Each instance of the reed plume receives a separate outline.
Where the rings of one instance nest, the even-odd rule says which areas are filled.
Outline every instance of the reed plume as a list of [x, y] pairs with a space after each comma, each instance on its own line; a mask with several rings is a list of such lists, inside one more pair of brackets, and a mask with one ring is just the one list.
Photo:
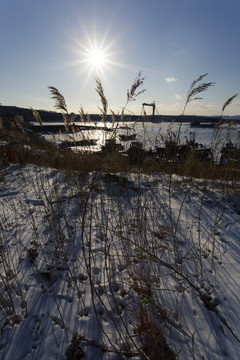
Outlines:
[[122, 109], [121, 118], [122, 123], [124, 120], [124, 112], [129, 102], [134, 101], [136, 100], [137, 96], [145, 92], [147, 90], [145, 89], [141, 90], [137, 92], [137, 91], [141, 85], [142, 86], [145, 79], [146, 78], [142, 76], [142, 71], [139, 71], [130, 89], [127, 90], [127, 100], [125, 105]]
[[142, 71], [139, 71], [139, 72], [136, 77], [133, 84], [132, 85], [130, 90], [127, 90], [127, 102], [125, 106], [125, 108], [130, 101], [135, 101], [137, 96], [145, 92], [147, 90], [145, 89], [141, 90], [137, 92], [137, 90], [143, 83], [145, 79], [145, 77], [142, 77]]
[[224, 103], [222, 107], [222, 111], [218, 122], [215, 127], [213, 136], [212, 143], [216, 145], [212, 145], [212, 147], [217, 148], [222, 141], [222, 133], [224, 129], [227, 129], [227, 133], [226, 138], [229, 138], [230, 131], [232, 127], [233, 123], [231, 121], [230, 124], [224, 124], [223, 117], [223, 113], [226, 107], [230, 105], [234, 99], [239, 95], [237, 94], [235, 94], [227, 99]]
[[50, 93], [53, 95], [51, 97], [54, 101], [55, 99], [55, 109], [63, 111], [66, 113], [68, 113], [66, 102], [64, 96], [60, 93], [58, 89], [52, 86], [49, 86]]
[[185, 111], [187, 104], [191, 101], [195, 100], [202, 99], [201, 97], [194, 97], [197, 95], [207, 90], [208, 90], [209, 87], [214, 85], [216, 83], [214, 82], [202, 83], [198, 84], [202, 79], [208, 75], [208, 73], [204, 73], [206, 74], [201, 75], [191, 83], [191, 84], [188, 91], [186, 101], [183, 110], [183, 115]]
[[41, 125], [39, 126], [43, 126], [42, 122], [41, 117], [38, 111], [30, 107], [30, 108], [32, 111], [34, 119]]
[[226, 100], [222, 107], [222, 110], [221, 117], [226, 107], [231, 104], [234, 99], [239, 95], [237, 94], [236, 94], [232, 96]]
[[108, 103], [106, 97], [105, 98], [103, 87], [100, 79], [96, 76], [95, 78], [96, 84], [96, 90], [100, 98], [102, 104], [102, 108], [99, 107], [99, 108], [102, 113], [103, 116], [103, 120], [105, 123], [106, 119], [107, 111], [108, 107]]
[[112, 128], [116, 122], [116, 116], [113, 110], [109, 109], [112, 115], [111, 114], [112, 120]]
[[85, 121], [85, 115], [83, 107], [81, 106], [79, 110], [80, 118], [84, 123]]
[[58, 89], [52, 86], [49, 86], [50, 93], [52, 94], [51, 98], [55, 100], [55, 109], [63, 111], [62, 112], [62, 113], [64, 121], [64, 125], [67, 132], [69, 132], [69, 126], [71, 122], [71, 118], [69, 117], [66, 102], [64, 96], [60, 93]]
[[[199, 94], [207, 90], [209, 90], [207, 89], [215, 84], [215, 82], [202, 83], [198, 84], [200, 82], [209, 74], [207, 73], [201, 75], [192, 82], [187, 93], [187, 96], [186, 101], [183, 108], [182, 116], [183, 116], [186, 110], [186, 108], [189, 103], [189, 102], [202, 99], [203, 98], [196, 96]], [[178, 144], [179, 140], [181, 130], [182, 122], [180, 122], [180, 124], [177, 136], [177, 142]]]

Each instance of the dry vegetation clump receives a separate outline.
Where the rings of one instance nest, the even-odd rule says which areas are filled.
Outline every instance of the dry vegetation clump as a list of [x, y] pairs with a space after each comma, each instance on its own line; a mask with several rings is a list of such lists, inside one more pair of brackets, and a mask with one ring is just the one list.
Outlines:
[[200, 160], [196, 157], [194, 155], [190, 155], [182, 164], [176, 164], [169, 166], [169, 170], [166, 166], [166, 170], [162, 169], [168, 173], [174, 173], [183, 176], [190, 176], [194, 178], [208, 179], [212, 179], [212, 180], [216, 179], [228, 181], [233, 179], [238, 180], [240, 179], [239, 175], [239, 171], [235, 167], [230, 164], [227, 166], [216, 165], [211, 162], [205, 162]]
[[[31, 127], [23, 125], [13, 119], [5, 118], [4, 125], [0, 132], [0, 139], [5, 142], [1, 147], [1, 158], [4, 163], [9, 158], [10, 162], [35, 164], [65, 170], [66, 172], [77, 171], [81, 173], [87, 173], [92, 171], [105, 172], [138, 171], [148, 174], [163, 172], [169, 174], [174, 173], [199, 178], [229, 180], [233, 179], [238, 180], [240, 175], [239, 169], [238, 150], [233, 151], [232, 160], [223, 165], [217, 165], [210, 161], [202, 161], [196, 156], [194, 152], [190, 152], [181, 162], [177, 161], [161, 161], [152, 154], [145, 151], [141, 148], [136, 147], [130, 147], [126, 155], [116, 149], [105, 151], [99, 153], [83, 152], [75, 152], [67, 148], [61, 149], [53, 143], [49, 142], [42, 136], [35, 134], [31, 129]], [[115, 145], [115, 139], [112, 140]]]
[[4, 141], [4, 146], [1, 147], [1, 158], [3, 162], [9, 162], [18, 163], [31, 162], [31, 158], [35, 156], [39, 158], [41, 154], [48, 152], [53, 153], [56, 147], [52, 144], [48, 143], [44, 138], [37, 135], [33, 133], [32, 129], [30, 124], [25, 122], [23, 123], [10, 117], [2, 117], [2, 126], [0, 132], [0, 140]]

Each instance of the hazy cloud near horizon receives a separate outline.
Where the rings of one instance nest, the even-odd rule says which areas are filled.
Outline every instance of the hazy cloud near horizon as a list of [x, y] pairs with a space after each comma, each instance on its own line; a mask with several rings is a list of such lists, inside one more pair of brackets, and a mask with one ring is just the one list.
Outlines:
[[166, 77], [165, 80], [166, 82], [170, 83], [178, 81], [178, 79], [174, 77]]

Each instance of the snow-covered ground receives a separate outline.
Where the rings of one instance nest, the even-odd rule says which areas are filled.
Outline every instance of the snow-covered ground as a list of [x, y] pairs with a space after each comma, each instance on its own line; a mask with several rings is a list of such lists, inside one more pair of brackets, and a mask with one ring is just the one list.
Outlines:
[[238, 360], [240, 355], [240, 310], [239, 306], [240, 290], [240, 216], [239, 185], [233, 182], [225, 183], [158, 174], [153, 175], [135, 174], [104, 174], [94, 173], [84, 176], [66, 174], [57, 170], [28, 165], [24, 166], [13, 165], [1, 170], [0, 211], [0, 310], [0, 358], [5, 360], [62, 359], [126, 359], [173, 359], [173, 352], [177, 359], [199, 359], [212, 360], [225, 359]]

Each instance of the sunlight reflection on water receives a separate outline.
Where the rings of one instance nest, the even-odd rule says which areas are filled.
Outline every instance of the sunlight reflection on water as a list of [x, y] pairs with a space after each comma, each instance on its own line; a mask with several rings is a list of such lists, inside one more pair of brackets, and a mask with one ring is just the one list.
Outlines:
[[[116, 142], [121, 143], [126, 150], [130, 145], [132, 141], [121, 141], [119, 135], [127, 135], [136, 134], [136, 141], [143, 143], [143, 147], [148, 150], [150, 149], [154, 150], [156, 146], [164, 146], [166, 139], [172, 138], [172, 140], [176, 139], [178, 132], [180, 123], [172, 123], [168, 122], [156, 123], [129, 123], [120, 124], [116, 130], [110, 130], [112, 125], [111, 123], [104, 124], [108, 127], [110, 131], [106, 131], [101, 129], [82, 130], [74, 134], [49, 134], [44, 136], [50, 140], [58, 144], [64, 141], [68, 141], [73, 143], [72, 149], [86, 151], [86, 150], [95, 151], [100, 151], [102, 146], [105, 145], [107, 138], [116, 137]], [[214, 144], [214, 135], [216, 135], [216, 131], [214, 128], [192, 127], [191, 128], [190, 123], [182, 123], [180, 135], [179, 139], [182, 144], [186, 144], [186, 139], [190, 140], [193, 135], [196, 143], [206, 147], [212, 147]], [[239, 136], [240, 126], [236, 125], [231, 129], [222, 127], [218, 135], [220, 139], [221, 146], [226, 143], [231, 141], [234, 145], [239, 143]], [[86, 146], [74, 146], [74, 141], [80, 141], [90, 139], [96, 142], [96, 145]]]

